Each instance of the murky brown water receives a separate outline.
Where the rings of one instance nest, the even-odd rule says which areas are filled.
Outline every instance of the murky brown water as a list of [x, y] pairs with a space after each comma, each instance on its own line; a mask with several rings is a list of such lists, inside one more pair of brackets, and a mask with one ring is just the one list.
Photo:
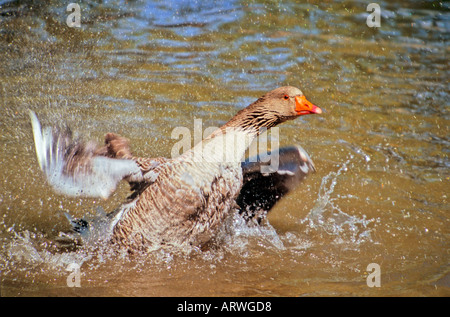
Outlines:
[[[0, 164], [1, 296], [47, 295], [232, 296], [331, 296], [450, 296], [449, 211], [450, 166], [449, 109], [449, 62], [450, 18], [448, 2], [379, 1], [382, 16], [379, 30], [366, 26], [366, 4], [351, 1], [295, 3], [263, 1], [218, 3], [189, 1], [114, 1], [81, 3], [81, 29], [66, 26], [67, 9], [57, 1], [0, 1]], [[125, 185], [110, 200], [72, 199], [55, 194], [46, 184], [36, 161], [27, 109], [33, 109], [46, 124], [65, 122], [84, 137], [101, 141], [104, 133], [111, 130], [129, 137], [137, 155], [169, 156], [176, 141], [170, 137], [174, 127], [183, 126], [193, 129], [194, 119], [202, 119], [204, 127], [220, 125], [264, 92], [282, 85], [300, 86], [308, 98], [327, 112], [290, 122], [280, 126], [280, 145], [301, 144], [313, 158], [318, 172], [282, 201], [269, 216], [269, 223], [260, 228], [248, 229], [236, 220], [227, 227], [233, 233], [223, 234], [223, 243], [213, 250], [181, 255], [163, 251], [132, 258], [82, 248], [62, 252], [50, 241], [69, 228], [61, 210], [80, 217], [100, 206], [110, 212], [128, 194]], [[81, 288], [69, 288], [66, 283], [69, 263], [81, 264]], [[381, 287], [367, 287], [369, 263], [378, 263], [381, 270]]]

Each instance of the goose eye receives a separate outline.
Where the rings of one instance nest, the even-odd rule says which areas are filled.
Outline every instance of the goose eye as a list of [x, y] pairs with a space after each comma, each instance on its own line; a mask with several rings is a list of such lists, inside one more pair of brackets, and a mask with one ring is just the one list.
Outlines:
[[284, 95], [284, 99], [287, 100], [289, 99], [289, 96], [288, 95]]

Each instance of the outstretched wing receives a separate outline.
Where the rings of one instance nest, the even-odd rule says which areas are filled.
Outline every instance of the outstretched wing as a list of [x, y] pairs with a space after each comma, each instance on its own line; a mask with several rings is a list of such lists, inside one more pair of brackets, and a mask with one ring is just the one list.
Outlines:
[[99, 147], [93, 142], [81, 142], [73, 139], [70, 130], [63, 130], [56, 128], [47, 127], [43, 130], [35, 113], [30, 110], [30, 115], [38, 162], [49, 183], [57, 192], [71, 196], [101, 197], [106, 199], [115, 189], [119, 181], [124, 179], [136, 186], [141, 183], [152, 183], [158, 176], [152, 170], [161, 163], [161, 159], [136, 159], [132, 156], [126, 139], [112, 133], [108, 133], [105, 138], [105, 146]]
[[310, 173], [315, 172], [315, 168], [313, 163], [306, 152], [299, 146], [293, 146], [284, 148], [268, 154], [269, 161], [263, 161], [261, 157], [251, 158], [242, 163], [243, 175], [243, 186], [237, 199], [237, 203], [240, 208], [239, 213], [248, 221], [260, 223], [270, 209], [285, 195], [294, 188]]

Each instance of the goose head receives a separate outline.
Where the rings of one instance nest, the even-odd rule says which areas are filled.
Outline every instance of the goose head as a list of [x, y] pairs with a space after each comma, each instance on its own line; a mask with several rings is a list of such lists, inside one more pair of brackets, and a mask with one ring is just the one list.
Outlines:
[[300, 89], [295, 87], [289, 86], [280, 87], [269, 92], [262, 97], [261, 103], [266, 105], [265, 106], [269, 109], [277, 113], [279, 117], [283, 117], [294, 118], [302, 115], [313, 114], [321, 114], [322, 110], [318, 107], [308, 101]]
[[268, 129], [288, 120], [291, 120], [303, 115], [312, 114], [320, 114], [323, 112], [320, 108], [308, 101], [300, 89], [292, 86], [283, 86], [275, 89], [267, 93], [251, 104], [246, 108], [238, 112], [225, 126], [228, 127], [239, 127], [245, 130], [259, 130], [263, 128]]

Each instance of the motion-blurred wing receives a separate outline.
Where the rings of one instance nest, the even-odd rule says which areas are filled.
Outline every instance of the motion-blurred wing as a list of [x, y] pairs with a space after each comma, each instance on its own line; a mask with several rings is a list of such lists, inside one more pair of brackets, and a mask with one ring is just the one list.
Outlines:
[[[30, 111], [30, 115], [34, 137], [37, 156], [39, 164], [51, 186], [58, 192], [70, 196], [77, 196], [98, 197], [107, 198], [115, 190], [117, 183], [123, 179], [134, 182], [144, 182], [155, 178], [155, 175], [145, 175], [139, 164], [134, 159], [121, 159], [108, 157], [109, 154], [105, 147], [99, 148], [92, 142], [84, 143], [73, 140], [70, 130], [60, 131], [60, 129], [53, 129], [49, 127], [42, 129], [39, 121], [34, 112]], [[160, 163], [155, 162], [154, 167]], [[114, 134], [108, 134], [106, 140], [108, 143], [108, 135]]]

